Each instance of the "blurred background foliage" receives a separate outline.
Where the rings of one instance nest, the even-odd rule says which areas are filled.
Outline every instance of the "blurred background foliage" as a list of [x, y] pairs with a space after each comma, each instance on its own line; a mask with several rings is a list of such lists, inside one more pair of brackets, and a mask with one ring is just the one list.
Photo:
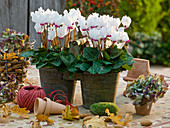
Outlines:
[[80, 8], [82, 14], [86, 17], [90, 14], [94, 12], [96, 12], [102, 15], [104, 15], [103, 14], [121, 18], [123, 15], [127, 15], [131, 17], [132, 21], [131, 27], [128, 30], [129, 35], [131, 40], [129, 44], [132, 47], [131, 54], [135, 57], [146, 59], [150, 60], [151, 64], [159, 64], [167, 66], [170, 66], [170, 0], [66, 0], [66, 9], [75, 8]]

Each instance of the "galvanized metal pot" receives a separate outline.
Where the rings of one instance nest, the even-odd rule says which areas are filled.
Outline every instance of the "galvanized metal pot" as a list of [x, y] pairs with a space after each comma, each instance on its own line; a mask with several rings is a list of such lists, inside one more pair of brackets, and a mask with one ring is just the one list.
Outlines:
[[117, 88], [118, 86], [120, 73], [110, 72], [111, 73], [103, 74], [93, 74], [95, 75], [88, 73], [83, 73], [83, 75], [81, 83], [82, 93], [83, 101], [83, 105], [85, 108], [89, 108], [93, 103], [102, 102], [114, 102], [115, 104], [116, 98]]
[[[50, 94], [52, 91], [51, 89], [47, 88], [46, 87], [49, 87], [55, 90], [62, 90], [66, 95], [70, 103], [74, 102], [73, 101], [75, 91], [76, 81], [72, 79], [63, 78], [64, 74], [59, 72], [56, 69], [42, 68], [40, 69], [39, 70], [41, 85], [41, 87], [44, 87], [43, 90], [45, 91], [46, 95]], [[65, 99], [61, 96], [58, 96], [58, 99], [63, 100]]]

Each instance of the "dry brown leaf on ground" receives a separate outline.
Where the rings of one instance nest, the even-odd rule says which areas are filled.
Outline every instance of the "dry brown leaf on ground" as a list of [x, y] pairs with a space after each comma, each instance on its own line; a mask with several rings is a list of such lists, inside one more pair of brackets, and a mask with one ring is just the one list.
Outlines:
[[32, 122], [32, 128], [41, 128], [40, 123], [41, 122], [36, 121], [36, 118], [35, 120], [30, 122], [31, 124]]
[[85, 128], [90, 128], [88, 127], [93, 128], [106, 128], [107, 127], [107, 123], [105, 122], [103, 117], [100, 118], [99, 116], [96, 116], [91, 119], [84, 122], [83, 126], [85, 126]]
[[9, 117], [7, 116], [11, 114], [11, 110], [10, 106], [3, 104], [0, 109], [0, 113], [2, 113], [3, 117], [5, 118]]
[[46, 121], [48, 125], [53, 125], [54, 123], [54, 121], [48, 118], [48, 116], [40, 114], [41, 115], [38, 115], [37, 114], [36, 119], [39, 121], [37, 122]]
[[81, 119], [80, 118], [78, 108], [77, 106], [73, 107], [70, 107], [70, 105], [67, 105], [64, 111], [62, 111], [62, 118], [65, 120], [70, 120], [71, 121], [76, 119], [77, 120]]
[[15, 106], [11, 108], [11, 111], [16, 114], [24, 118], [27, 118], [28, 120], [29, 116], [28, 113], [31, 111], [27, 110], [25, 109], [27, 108], [19, 108], [18, 105], [15, 105]]
[[112, 121], [113, 122], [116, 124], [124, 126], [127, 126], [128, 123], [132, 121], [133, 117], [133, 116], [128, 113], [127, 113], [123, 119], [122, 115], [118, 115], [116, 116], [112, 113], [109, 112], [109, 109], [106, 109], [105, 112], [106, 114], [107, 112], [108, 116]]
[[44, 121], [48, 123], [46, 124], [52, 126], [50, 125], [54, 125], [54, 121], [50, 119], [49, 119], [47, 115], [40, 114], [38, 115], [37, 115], [35, 119], [32, 121], [31, 122], [32, 124], [32, 128], [41, 128], [40, 122]]

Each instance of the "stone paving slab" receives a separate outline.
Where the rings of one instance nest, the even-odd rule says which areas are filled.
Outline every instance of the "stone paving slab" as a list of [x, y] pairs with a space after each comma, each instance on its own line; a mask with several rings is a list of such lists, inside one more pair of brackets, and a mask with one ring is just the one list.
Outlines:
[[[147, 119], [151, 120], [154, 124], [152, 126], [147, 128], [170, 128], [170, 91], [167, 92], [164, 98], [159, 99], [153, 106], [152, 110], [150, 115], [146, 116], [140, 116], [135, 114], [135, 110], [130, 100], [122, 95], [123, 92], [126, 87], [126, 82], [123, 81], [123, 76], [126, 76], [127, 72], [122, 72], [120, 76], [120, 78], [118, 90], [117, 94], [116, 103], [118, 105], [119, 109], [119, 114], [124, 115], [128, 112], [132, 114], [133, 116], [133, 120], [131, 124], [130, 123], [131, 127], [136, 128], [142, 128], [141, 124], [140, 126], [140, 121]], [[47, 126], [44, 122], [40, 125], [44, 128], [46, 127], [51, 128], [81, 128], [83, 121], [84, 120], [74, 121], [67, 121], [62, 119], [61, 115], [50, 115], [50, 117], [49, 118], [54, 120], [55, 122], [53, 126]], [[30, 119], [21, 119], [18, 115], [12, 114], [9, 119], [11, 121], [7, 124], [4, 124], [0, 123], [0, 128], [30, 128], [32, 127], [30, 123], [30, 121], [34, 119], [35, 117], [33, 113], [30, 114]], [[82, 107], [82, 99], [80, 82], [78, 81], [77, 83], [75, 96], [74, 99], [74, 104], [75, 104], [79, 105], [79, 109], [80, 113], [86, 112], [90, 112], [89, 110]], [[28, 76], [28, 80], [34, 85], [40, 86], [39, 75], [38, 70], [34, 68], [36, 67], [31, 66], [29, 67]], [[167, 78], [166, 76], [165, 78], [167, 81], [170, 86], [170, 78], [168, 73], [166, 73]], [[156, 73], [156, 68], [154, 69], [153, 70], [151, 66], [151, 71], [155, 71]], [[111, 122], [107, 124], [113, 126]], [[161, 72], [162, 75], [165, 72]], [[169, 67], [168, 70], [170, 69]]]

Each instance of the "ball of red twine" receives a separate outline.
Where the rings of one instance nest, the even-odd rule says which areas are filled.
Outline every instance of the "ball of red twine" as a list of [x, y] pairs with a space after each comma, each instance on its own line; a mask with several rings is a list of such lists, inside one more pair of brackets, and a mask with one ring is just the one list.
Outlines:
[[26, 86], [20, 89], [17, 95], [17, 101], [18, 105], [22, 108], [27, 108], [27, 110], [33, 111], [35, 99], [38, 98], [44, 98], [46, 95], [42, 88], [37, 86], [29, 85], [30, 86]]

